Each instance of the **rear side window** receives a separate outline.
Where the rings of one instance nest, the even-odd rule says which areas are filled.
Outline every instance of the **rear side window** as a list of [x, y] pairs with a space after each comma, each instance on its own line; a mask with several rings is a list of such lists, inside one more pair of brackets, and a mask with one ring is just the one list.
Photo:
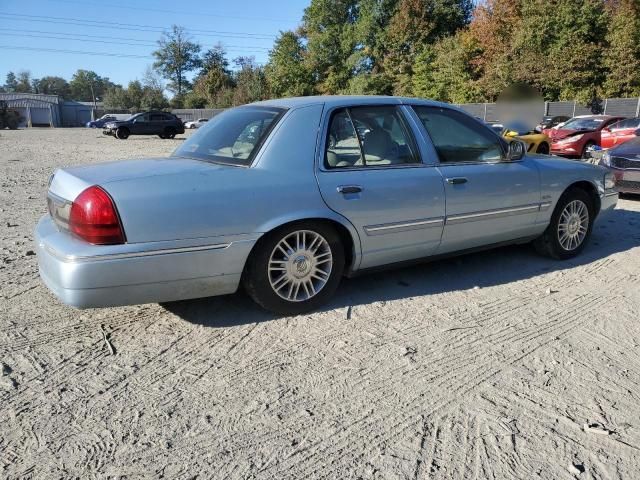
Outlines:
[[636, 118], [632, 118], [630, 119], [626, 119], [613, 124], [609, 127], [612, 130], [623, 129], [638, 128], [640, 125], [640, 119]]
[[408, 126], [398, 108], [394, 106], [368, 106], [340, 109], [334, 112], [331, 118], [328, 132], [325, 159], [325, 167], [330, 169], [347, 168], [395, 166], [420, 163], [415, 142]]
[[466, 115], [453, 109], [433, 107], [414, 106], [414, 110], [427, 131], [438, 154], [441, 163], [465, 163], [494, 162], [501, 161], [503, 156], [503, 148], [500, 138], [488, 128]]
[[283, 108], [247, 106], [230, 109], [214, 117], [200, 128], [175, 151], [173, 155], [220, 163], [231, 164], [246, 166], [250, 165], [260, 146], [285, 112]]

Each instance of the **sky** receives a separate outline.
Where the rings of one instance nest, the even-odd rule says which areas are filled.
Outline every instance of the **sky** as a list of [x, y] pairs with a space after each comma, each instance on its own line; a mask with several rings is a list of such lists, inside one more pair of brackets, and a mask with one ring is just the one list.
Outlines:
[[266, 64], [269, 49], [279, 31], [293, 29], [298, 26], [309, 0], [192, 0], [188, 1], [150, 0], [124, 0], [115, 2], [107, 0], [0, 0], [0, 84], [4, 84], [8, 71], [30, 70], [33, 79], [49, 75], [60, 76], [69, 80], [77, 69], [92, 70], [116, 83], [125, 85], [136, 78], [141, 79], [147, 67], [153, 63], [151, 54], [162, 31], [175, 24], [185, 27], [193, 39], [202, 45], [204, 51], [219, 42], [226, 46], [229, 60], [239, 56], [254, 56], [258, 64]]

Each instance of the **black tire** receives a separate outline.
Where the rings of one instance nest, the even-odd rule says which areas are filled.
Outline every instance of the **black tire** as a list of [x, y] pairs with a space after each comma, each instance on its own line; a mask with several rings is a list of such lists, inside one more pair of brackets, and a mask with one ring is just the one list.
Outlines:
[[588, 153], [590, 148], [596, 145], [595, 142], [591, 141], [590, 141], [585, 144], [585, 145], [581, 155], [581, 159], [588, 159]]
[[166, 139], [166, 135], [164, 134], [158, 134], [158, 137], [162, 139]]
[[[595, 209], [592, 199], [588, 193], [579, 188], [572, 188], [564, 192], [560, 198], [551, 218], [550, 224], [541, 236], [534, 240], [533, 245], [539, 254], [559, 260], [564, 260], [572, 258], [579, 254], [585, 247], [590, 237], [595, 217]], [[575, 248], [568, 249], [563, 246], [560, 240], [560, 229], [559, 225], [563, 211], [574, 201], [582, 202], [586, 206], [588, 213], [588, 225], [584, 237]]]
[[[263, 308], [280, 315], [295, 315], [313, 310], [325, 303], [332, 297], [340, 282], [343, 274], [345, 261], [344, 247], [337, 232], [329, 224], [308, 221], [304, 221], [282, 227], [267, 234], [261, 239], [251, 254], [243, 273], [243, 284], [245, 289], [255, 302]], [[277, 293], [271, 283], [269, 268], [272, 256], [275, 252], [278, 244], [292, 234], [299, 231], [312, 232], [325, 240], [330, 250], [333, 263], [327, 281], [314, 296], [299, 301], [286, 300]]]
[[115, 135], [117, 139], [125, 140], [128, 138], [130, 133], [128, 129], [123, 127], [119, 127], [116, 131]]
[[538, 146], [536, 153], [540, 154], [549, 155], [550, 151], [550, 148], [548, 143], [544, 142]]
[[167, 127], [169, 128], [166, 128], [164, 133], [165, 137], [163, 138], [168, 139], [172, 139], [175, 137], [176, 133], [176, 132], [175, 128], [171, 127]]

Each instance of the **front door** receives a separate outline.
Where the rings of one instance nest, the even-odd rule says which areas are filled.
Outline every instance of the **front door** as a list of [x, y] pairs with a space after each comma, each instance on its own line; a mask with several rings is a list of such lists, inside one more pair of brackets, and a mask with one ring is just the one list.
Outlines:
[[535, 234], [540, 229], [535, 224], [541, 205], [539, 172], [534, 162], [526, 158], [516, 161], [506, 161], [503, 141], [492, 131], [464, 113], [449, 108], [416, 106], [414, 110], [428, 133], [438, 154], [440, 162], [439, 169], [443, 176], [446, 194], [446, 220], [442, 241], [438, 253], [444, 253], [507, 241]]
[[411, 125], [399, 106], [382, 106], [361, 106], [335, 110], [330, 114], [321, 165], [318, 174], [320, 190], [324, 200], [330, 208], [347, 218], [356, 228], [360, 236], [362, 251], [361, 269], [422, 257], [434, 253], [440, 242], [444, 220], [445, 202], [442, 178], [436, 167], [422, 162]]

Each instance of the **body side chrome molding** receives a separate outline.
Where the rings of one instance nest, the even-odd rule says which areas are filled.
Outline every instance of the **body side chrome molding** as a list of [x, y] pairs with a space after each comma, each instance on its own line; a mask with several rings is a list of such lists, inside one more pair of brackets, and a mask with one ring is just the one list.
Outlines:
[[137, 258], [161, 255], [187, 253], [201, 251], [225, 249], [229, 247], [233, 243], [226, 243], [210, 245], [185, 247], [166, 249], [150, 250], [124, 253], [84, 256], [78, 256], [62, 254], [44, 243], [41, 243], [40, 246], [44, 247], [47, 251], [60, 260], [67, 263], [78, 263], [98, 261], [116, 260], [133, 258]]
[[447, 216], [446, 220], [446, 224], [454, 224], [470, 222], [492, 218], [497, 218], [537, 212], [549, 207], [550, 203], [540, 203], [515, 207], [482, 211], [466, 214], [460, 214]]
[[377, 235], [415, 229], [439, 227], [443, 226], [444, 222], [444, 217], [434, 218], [422, 219], [404, 222], [366, 226], [363, 228], [368, 235]]

